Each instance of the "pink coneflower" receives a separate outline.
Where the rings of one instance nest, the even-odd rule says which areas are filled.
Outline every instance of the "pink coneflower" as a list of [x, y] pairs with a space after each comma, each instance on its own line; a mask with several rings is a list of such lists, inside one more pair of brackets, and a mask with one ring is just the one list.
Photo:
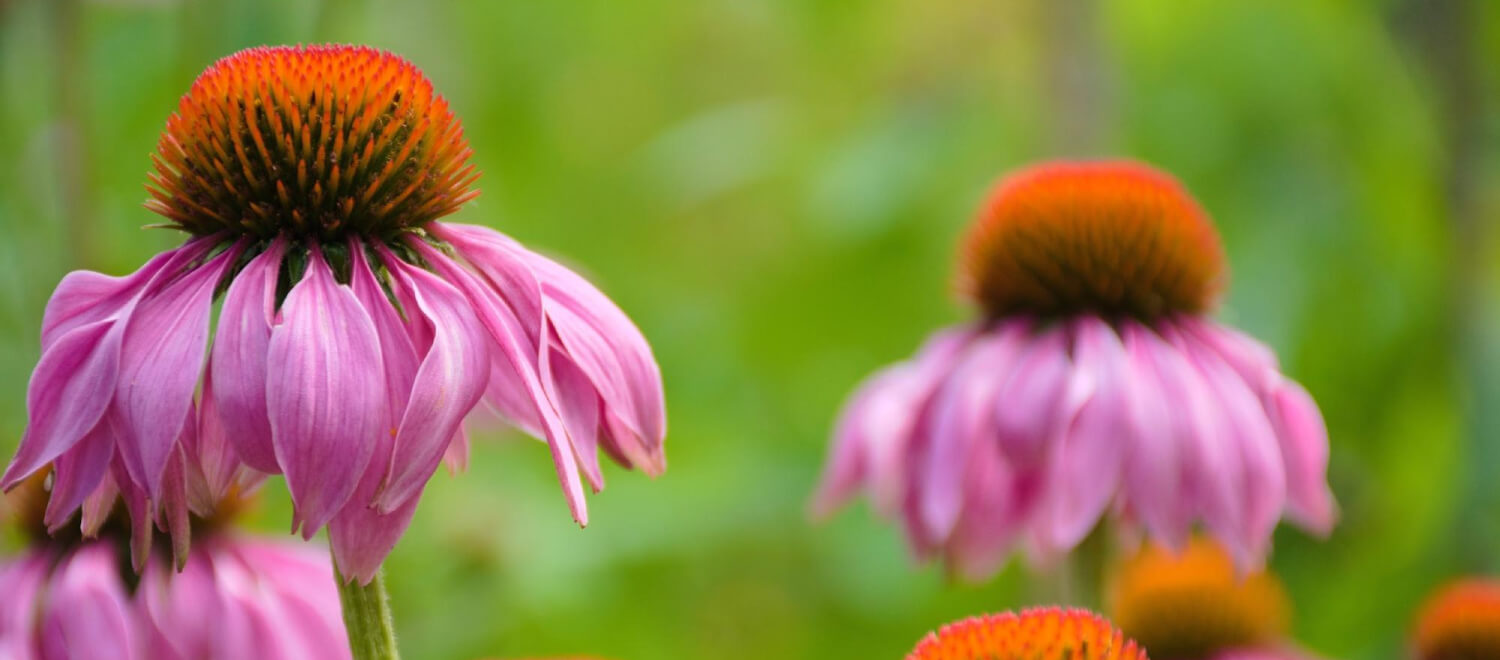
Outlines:
[[[126, 659], [345, 658], [351, 656], [328, 554], [310, 547], [259, 541], [235, 535], [224, 525], [242, 501], [231, 495], [217, 507], [218, 518], [189, 518], [199, 541], [175, 562], [163, 549], [140, 556], [127, 549], [129, 519], [114, 496], [85, 508], [81, 528], [51, 533], [43, 525], [46, 477], [33, 478], [7, 498], [8, 517], [30, 543], [22, 555], [0, 564], [0, 658], [122, 658]], [[134, 554], [135, 568], [126, 558]]]
[[0, 656], [10, 658], [231, 659], [346, 658], [350, 655], [328, 556], [309, 547], [217, 537], [194, 546], [181, 573], [175, 573], [164, 555], [149, 563], [137, 584], [134, 575], [122, 575], [120, 548], [108, 540], [91, 541], [66, 550], [38, 548], [0, 567], [0, 589], [7, 595], [0, 604]]
[[1008, 612], [971, 618], [950, 624], [929, 635], [907, 656], [907, 660], [1147, 660], [1147, 654], [1105, 619], [1085, 610], [1050, 607], [1026, 610], [1018, 614]]
[[901, 516], [918, 557], [943, 556], [973, 580], [992, 574], [1018, 545], [1043, 561], [1073, 549], [1111, 509], [1175, 548], [1183, 545], [1196, 521], [1208, 526], [1247, 568], [1260, 562], [1282, 512], [1309, 529], [1325, 533], [1336, 516], [1325, 478], [1328, 446], [1322, 417], [1307, 391], [1281, 374], [1271, 351], [1247, 336], [1207, 318], [1224, 280], [1223, 254], [1209, 218], [1175, 180], [1138, 163], [1051, 163], [1019, 172], [999, 183], [962, 246], [961, 288], [984, 312], [982, 319], [938, 332], [911, 360], [876, 373], [853, 397], [841, 418], [815, 509], [830, 511], [863, 486], [883, 513]]
[[[189, 435], [224, 434], [233, 450], [224, 460], [286, 477], [301, 532], [308, 537], [327, 525], [340, 571], [367, 581], [408, 524], [422, 487], [445, 456], [466, 450], [462, 421], [483, 398], [520, 427], [546, 438], [573, 516], [586, 523], [583, 483], [602, 488], [597, 449], [655, 475], [663, 469], [664, 410], [658, 369], [642, 334], [610, 300], [576, 274], [488, 228], [435, 222], [478, 194], [462, 127], [420, 71], [399, 57], [365, 47], [258, 47], [221, 60], [200, 76], [169, 121], [158, 146], [147, 205], [190, 239], [122, 278], [81, 271], [65, 277], [48, 304], [42, 330], [42, 354], [28, 391], [29, 426], [4, 480], [7, 488], [52, 462], [71, 484], [57, 517], [77, 509], [108, 473], [122, 490], [138, 491], [153, 507], [169, 503], [175, 462]], [[216, 328], [209, 322], [216, 302], [221, 304]]]
[[1226, 550], [1217, 542], [1196, 536], [1178, 553], [1150, 544], [1116, 567], [1109, 594], [1111, 616], [1125, 634], [1136, 640], [1156, 660], [1315, 660], [1315, 656], [1298, 648], [1289, 640], [1290, 602], [1280, 581], [1274, 574], [1263, 570], [1245, 572], [1236, 567]]

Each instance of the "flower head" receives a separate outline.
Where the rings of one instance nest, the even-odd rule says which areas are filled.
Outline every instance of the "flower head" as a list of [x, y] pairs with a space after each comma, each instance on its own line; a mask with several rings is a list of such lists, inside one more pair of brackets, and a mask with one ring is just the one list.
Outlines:
[[574, 518], [587, 522], [582, 483], [602, 489], [599, 448], [624, 465], [658, 473], [664, 468], [665, 417], [659, 372], [645, 339], [618, 307], [580, 276], [488, 228], [435, 222], [476, 195], [461, 126], [417, 69], [396, 56], [361, 47], [260, 47], [225, 58], [201, 75], [170, 120], [156, 156], [149, 206], [191, 237], [124, 278], [79, 271], [64, 278], [49, 302], [42, 326], [42, 354], [28, 389], [29, 426], [3, 481], [7, 489], [51, 463], [67, 487], [53, 490], [49, 524], [61, 524], [111, 477], [113, 486], [139, 500], [142, 520], [188, 496], [183, 470], [207, 450], [216, 489], [237, 472], [284, 474], [295, 506], [295, 525], [308, 538], [326, 525], [341, 572], [366, 581], [405, 530], [427, 479], [445, 459], [460, 464], [468, 449], [463, 420], [483, 399], [520, 428], [546, 439]]
[[1139, 525], [1172, 548], [1182, 548], [1195, 525], [1202, 524], [1225, 543], [1242, 569], [1254, 568], [1266, 554], [1272, 529], [1284, 515], [1321, 534], [1332, 526], [1336, 513], [1325, 479], [1328, 454], [1326, 431], [1316, 404], [1302, 387], [1281, 374], [1274, 353], [1253, 339], [1205, 317], [1223, 285], [1223, 255], [1207, 215], [1171, 177], [1136, 163], [1045, 163], [1001, 180], [963, 244], [960, 283], [983, 311], [982, 319], [936, 333], [913, 359], [878, 372], [855, 393], [838, 422], [828, 467], [814, 507], [826, 513], [863, 487], [883, 513], [900, 517], [917, 557], [942, 557], [972, 580], [990, 576], [1019, 547], [1042, 563], [1072, 549], [1108, 514], [1121, 524]]
[[1453, 582], [1436, 592], [1426, 603], [1418, 614], [1414, 639], [1415, 655], [1418, 660], [1472, 660], [1500, 658], [1500, 580], [1477, 578], [1471, 578]]
[[157, 551], [138, 558], [135, 570], [128, 559], [137, 549], [127, 549], [129, 515], [111, 513], [118, 501], [112, 496], [85, 511], [85, 526], [94, 525], [87, 533], [50, 536], [40, 527], [45, 479], [32, 479], [8, 497], [8, 514], [31, 537], [24, 554], [0, 563], [0, 588], [7, 596], [0, 600], [0, 657], [11, 658], [348, 658], [349, 651], [332, 570], [325, 550], [245, 539], [228, 531], [221, 520], [194, 518], [191, 524], [200, 540], [174, 564], [167, 552]]
[[1105, 619], [1085, 610], [1066, 610], [1053, 607], [1027, 610], [1017, 614], [1008, 612], [971, 618], [947, 625], [928, 636], [907, 656], [907, 660], [1146, 660], [1147, 654]]
[[1228, 553], [1219, 544], [1202, 537], [1193, 539], [1179, 554], [1153, 544], [1120, 565], [1112, 585], [1111, 613], [1122, 629], [1159, 660], [1210, 658], [1231, 650], [1277, 648], [1287, 633], [1289, 604], [1282, 586], [1274, 576], [1262, 570], [1246, 574], [1237, 571]]

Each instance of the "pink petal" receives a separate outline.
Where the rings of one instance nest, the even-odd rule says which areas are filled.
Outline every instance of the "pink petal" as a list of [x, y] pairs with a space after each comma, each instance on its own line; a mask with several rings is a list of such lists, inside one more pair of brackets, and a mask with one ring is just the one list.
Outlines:
[[150, 497], [159, 495], [162, 474], [189, 409], [202, 371], [214, 292], [227, 266], [233, 262], [239, 251], [237, 245], [144, 298], [131, 316], [124, 331], [114, 405], [122, 438], [118, 451], [133, 480], [145, 486]]
[[277, 375], [267, 381], [267, 402], [277, 462], [282, 467], [305, 537], [309, 538], [337, 513], [354, 492], [385, 429], [388, 410], [380, 345], [372, 321], [350, 288], [337, 284], [320, 251], [313, 247], [304, 278], [288, 294], [282, 306], [282, 322], [273, 328], [268, 350], [268, 372]]
[[123, 277], [113, 277], [90, 271], [75, 271], [64, 277], [55, 290], [47, 305], [42, 324], [42, 345], [44, 352], [54, 342], [76, 328], [102, 321], [126, 316], [148, 284], [164, 276], [173, 276], [185, 265], [196, 260], [212, 248], [217, 239], [196, 239], [178, 248], [158, 254], [135, 272]]
[[894, 515], [902, 506], [907, 477], [905, 465], [920, 416], [960, 353], [976, 335], [976, 329], [966, 326], [941, 330], [928, 339], [911, 360], [888, 367], [867, 378], [855, 391], [839, 416], [823, 477], [813, 503], [814, 515], [827, 516], [861, 485], [867, 487], [875, 508], [886, 515]]
[[601, 409], [600, 398], [594, 386], [583, 372], [570, 358], [553, 347], [548, 347], [540, 363], [540, 376], [550, 398], [557, 402], [561, 417], [572, 441], [582, 469], [594, 492], [603, 489], [603, 478], [598, 455]]
[[133, 482], [122, 460], [117, 456], [111, 465], [111, 476], [114, 487], [118, 489], [119, 498], [125, 505], [131, 525], [130, 548], [131, 562], [137, 573], [141, 572], [148, 558], [152, 543], [155, 518], [150, 502], [143, 487]]
[[173, 571], [160, 562], [149, 562], [135, 594], [143, 624], [149, 657], [191, 659], [212, 657], [213, 641], [224, 619], [220, 600], [214, 580], [212, 565], [205, 552], [196, 550], [179, 572]]
[[1069, 410], [1068, 392], [1071, 385], [1073, 368], [1067, 352], [1067, 337], [1062, 328], [1053, 326], [1038, 333], [1017, 359], [997, 397], [995, 419], [997, 439], [1003, 453], [1016, 465], [1032, 465], [1043, 459], [1048, 444], [1066, 428], [1076, 410]]
[[410, 243], [438, 274], [461, 291], [484, 326], [498, 350], [495, 366], [505, 371], [496, 377], [513, 379], [521, 384], [529, 396], [541, 422], [563, 490], [573, 517], [581, 525], [587, 525], [587, 510], [573, 446], [552, 402], [545, 393], [536, 370], [537, 355], [525, 345], [526, 332], [516, 317], [496, 294], [442, 253], [421, 241], [414, 241]]
[[491, 290], [495, 292], [517, 318], [530, 344], [540, 346], [544, 340], [543, 302], [541, 285], [526, 256], [532, 254], [513, 239], [487, 227], [450, 223], [435, 223], [430, 226], [435, 235], [454, 246], [466, 260], [475, 268]]
[[249, 466], [259, 471], [274, 474], [281, 471], [276, 459], [267, 407], [267, 355], [275, 312], [277, 285], [286, 243], [279, 237], [248, 263], [233, 279], [224, 297], [211, 355], [210, 379], [213, 385], [217, 413], [235, 432], [229, 435], [238, 456]]
[[224, 499], [231, 489], [242, 484], [249, 469], [243, 465], [231, 441], [218, 410], [217, 398], [212, 385], [213, 380], [211, 372], [204, 379], [195, 433], [184, 434], [185, 466], [187, 470], [188, 494], [192, 510], [200, 516], [211, 516], [220, 500]]
[[433, 339], [418, 369], [396, 439], [391, 469], [375, 505], [383, 512], [390, 512], [418, 492], [435, 471], [463, 419], [474, 407], [483, 393], [489, 377], [488, 338], [462, 293], [438, 277], [391, 257], [384, 261], [415, 300], [417, 312], [427, 319], [433, 331]]
[[467, 470], [470, 458], [470, 451], [471, 445], [468, 433], [465, 426], [461, 425], [450, 443], [443, 459], [444, 464], [453, 475]]
[[1043, 500], [1045, 477], [1041, 470], [1017, 471], [1012, 468], [993, 442], [984, 442], [977, 446], [969, 461], [962, 513], [946, 546], [947, 558], [961, 578], [972, 582], [986, 580], [1001, 568]]
[[56, 569], [41, 616], [41, 654], [48, 658], [132, 658], [137, 656], [134, 613], [128, 604], [112, 548], [103, 542], [82, 547]]
[[1139, 514], [1148, 529], [1170, 549], [1185, 548], [1191, 529], [1191, 512], [1182, 502], [1184, 487], [1182, 455], [1194, 429], [1179, 409], [1183, 402], [1172, 397], [1173, 388], [1164, 383], [1165, 371], [1161, 364], [1163, 352], [1176, 351], [1150, 329], [1136, 322], [1125, 322], [1123, 326], [1124, 342], [1129, 358], [1131, 414], [1132, 443], [1125, 463], [1124, 486], [1131, 509]]
[[111, 461], [111, 469], [104, 477], [99, 485], [85, 500], [82, 506], [80, 525], [82, 535], [86, 538], [95, 538], [111, 515], [119, 499], [119, 490], [115, 484], [113, 467], [119, 460]]
[[1072, 548], [1082, 541], [1103, 514], [1118, 489], [1123, 469], [1126, 448], [1130, 442], [1132, 416], [1129, 389], [1137, 385], [1129, 380], [1128, 361], [1121, 339], [1109, 325], [1096, 317], [1082, 316], [1072, 323], [1074, 335], [1074, 391], [1089, 393], [1067, 429], [1054, 456], [1052, 506], [1049, 542], [1059, 549]]
[[993, 412], [998, 391], [1030, 334], [1032, 328], [1026, 323], [1007, 323], [976, 339], [933, 400], [930, 418], [930, 443], [913, 491], [920, 502], [919, 512], [925, 535], [934, 540], [946, 538], [957, 522], [967, 486], [965, 474], [980, 444], [995, 445], [996, 432]]
[[72, 519], [73, 514], [82, 506], [89, 495], [98, 489], [106, 477], [114, 452], [115, 437], [107, 419], [103, 419], [77, 444], [54, 461], [53, 486], [49, 495], [44, 520], [49, 533], [55, 534]]
[[27, 405], [31, 420], [3, 480], [4, 488], [9, 489], [74, 446], [91, 430], [99, 424], [113, 397], [120, 364], [120, 328], [115, 322], [106, 320], [74, 329], [58, 340], [43, 354], [34, 371], [28, 388]]
[[1284, 380], [1274, 394], [1273, 415], [1287, 477], [1289, 515], [1307, 529], [1326, 536], [1330, 532], [1337, 518], [1337, 509], [1326, 480], [1329, 451], [1327, 431], [1317, 405], [1303, 387], [1293, 382]]

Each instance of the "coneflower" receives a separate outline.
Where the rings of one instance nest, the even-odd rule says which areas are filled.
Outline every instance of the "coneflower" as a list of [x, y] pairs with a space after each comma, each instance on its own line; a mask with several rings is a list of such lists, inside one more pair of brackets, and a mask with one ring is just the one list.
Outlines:
[[1147, 660], [1147, 654], [1105, 619], [1085, 610], [1052, 608], [1028, 609], [1017, 615], [1010, 612], [974, 617], [950, 624], [929, 635], [907, 656], [907, 660]]
[[1197, 522], [1224, 541], [1244, 568], [1260, 564], [1282, 514], [1319, 533], [1328, 531], [1336, 513], [1325, 479], [1328, 445], [1321, 413], [1304, 388], [1282, 375], [1270, 349], [1208, 317], [1225, 282], [1223, 253], [1209, 217], [1177, 182], [1159, 171], [1132, 162], [1048, 163], [1009, 176], [996, 187], [962, 245], [959, 270], [961, 290], [983, 311], [980, 319], [936, 333], [913, 359], [876, 373], [855, 393], [839, 421], [816, 508], [827, 513], [860, 489], [868, 490], [879, 511], [902, 518], [911, 545], [920, 558], [943, 557], [972, 580], [991, 576], [1017, 547], [1044, 561], [1070, 551], [1111, 511], [1173, 547], [1182, 547]]
[[1210, 539], [1195, 536], [1180, 553], [1150, 544], [1116, 567], [1108, 598], [1110, 614], [1119, 627], [1157, 660], [1301, 660], [1314, 657], [1294, 647], [1288, 637], [1290, 605], [1282, 584], [1273, 574], [1263, 570], [1244, 572], [1237, 568], [1223, 547]]
[[[597, 450], [653, 474], [662, 470], [665, 421], [659, 371], [641, 333], [611, 301], [576, 274], [489, 228], [437, 222], [478, 194], [461, 125], [418, 68], [395, 55], [357, 46], [253, 48], [218, 61], [197, 79], [160, 137], [147, 205], [189, 238], [124, 278], [79, 271], [64, 278], [48, 304], [41, 333], [42, 355], [28, 388], [29, 425], [3, 483], [7, 487], [54, 463], [59, 483], [49, 520], [62, 522], [112, 475], [114, 484], [156, 507], [173, 508], [181, 454], [195, 436], [220, 435], [229, 440], [222, 464], [284, 475], [295, 506], [295, 527], [308, 537], [327, 525], [339, 570], [366, 583], [409, 523], [422, 488], [446, 454], [464, 450], [463, 420], [483, 398], [518, 426], [546, 438], [571, 511], [581, 525], [587, 520], [582, 483], [602, 488]], [[221, 306], [215, 328], [209, 323], [216, 300]]]
[[1418, 660], [1489, 660], [1500, 658], [1500, 578], [1468, 578], [1454, 581], [1433, 594], [1418, 613], [1413, 641], [1413, 656]]

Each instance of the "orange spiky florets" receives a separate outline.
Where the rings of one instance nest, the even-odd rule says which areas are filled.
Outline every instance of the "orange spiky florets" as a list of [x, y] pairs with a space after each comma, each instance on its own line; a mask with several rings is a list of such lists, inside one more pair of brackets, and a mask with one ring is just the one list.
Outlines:
[[1175, 179], [1153, 168], [1129, 162], [1048, 163], [1017, 172], [999, 182], [967, 235], [961, 251], [960, 287], [995, 317], [1020, 313], [1058, 317], [1083, 312], [1150, 320], [1166, 314], [1206, 312], [1222, 286], [1224, 264], [1218, 236], [1207, 215]]
[[1500, 658], [1500, 579], [1471, 579], [1453, 582], [1440, 590], [1424, 605], [1418, 616], [1414, 640], [1416, 656], [1419, 660], [1474, 660]]
[[251, 48], [218, 61], [198, 77], [167, 124], [155, 154], [147, 207], [171, 220], [172, 225], [199, 236], [220, 233], [266, 237], [284, 234], [331, 241], [350, 233], [382, 240], [450, 213], [478, 194], [470, 188], [479, 175], [467, 161], [470, 154], [460, 124], [417, 67], [398, 56], [367, 47], [327, 46]]
[[1159, 546], [1149, 546], [1122, 564], [1115, 576], [1110, 595], [1112, 615], [1123, 631], [1141, 644], [1157, 660], [1201, 658], [1222, 650], [1276, 643], [1285, 634], [1288, 624], [1288, 600], [1280, 581], [1266, 571], [1240, 574], [1227, 551], [1215, 542], [1201, 537], [1192, 539], [1180, 555]]
[[972, 618], [946, 625], [936, 633], [930, 634], [907, 656], [907, 660], [1146, 660], [1146, 654], [1105, 619], [1085, 610], [1068, 610], [1053, 607], [1025, 610], [1018, 615], [1009, 612]]

